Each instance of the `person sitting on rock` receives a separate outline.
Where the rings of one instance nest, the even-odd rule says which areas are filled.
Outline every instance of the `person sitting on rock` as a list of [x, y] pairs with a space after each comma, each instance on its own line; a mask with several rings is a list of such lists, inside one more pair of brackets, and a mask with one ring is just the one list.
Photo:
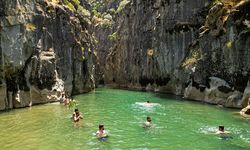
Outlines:
[[69, 96], [66, 95], [64, 99], [63, 100], [65, 106], [68, 105], [69, 105], [70, 100]]
[[59, 99], [61, 103], [64, 102], [65, 98], [66, 100], [65, 94], [66, 93], [62, 92], [60, 98]]
[[79, 122], [81, 118], [82, 120], [83, 118], [80, 113], [78, 109], [75, 109], [74, 113], [73, 113], [72, 117], [74, 121], [75, 122]]

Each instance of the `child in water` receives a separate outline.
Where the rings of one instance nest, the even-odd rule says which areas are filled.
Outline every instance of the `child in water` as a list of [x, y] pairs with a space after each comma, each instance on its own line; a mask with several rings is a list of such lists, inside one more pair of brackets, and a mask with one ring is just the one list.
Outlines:
[[96, 133], [96, 136], [99, 138], [106, 138], [107, 137], [107, 133], [104, 128], [104, 125], [99, 125], [99, 129]]
[[151, 117], [148, 116], [146, 119], [146, 123], [145, 121], [144, 126], [146, 128], [148, 128], [152, 126], [152, 122]]
[[78, 109], [75, 109], [74, 113], [73, 113], [72, 117], [74, 121], [75, 122], [79, 122], [81, 118], [82, 120], [83, 118], [80, 113]]

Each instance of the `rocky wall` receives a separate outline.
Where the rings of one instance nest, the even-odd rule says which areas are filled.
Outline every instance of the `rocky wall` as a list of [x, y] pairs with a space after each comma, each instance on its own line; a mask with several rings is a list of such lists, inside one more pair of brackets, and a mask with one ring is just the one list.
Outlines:
[[[92, 35], [88, 30], [89, 26], [88, 17], [73, 11], [65, 4], [60, 1], [34, 0], [22, 0], [10, 1], [0, 0], [0, 43], [1, 61], [0, 110], [23, 107], [29, 106], [36, 104], [58, 101], [61, 92], [65, 91], [67, 95], [76, 94], [87, 92], [93, 89], [95, 85], [94, 77], [94, 66], [93, 61], [95, 58], [94, 53], [94, 39]], [[78, 6], [73, 6], [76, 10]]]
[[186, 98], [214, 104], [219, 104], [228, 107], [236, 107], [241, 108], [246, 106], [246, 93], [247, 83], [249, 79], [249, 13], [249, 0], [228, 0], [221, 3], [208, 0], [202, 0], [198, 1], [194, 0], [132, 0], [127, 3], [122, 11], [117, 14], [117, 29], [118, 37], [114, 46], [110, 49], [106, 58], [104, 78], [105, 83], [109, 85], [131, 89], [148, 90], [159, 92], [172, 93], [178, 95], [182, 95]]

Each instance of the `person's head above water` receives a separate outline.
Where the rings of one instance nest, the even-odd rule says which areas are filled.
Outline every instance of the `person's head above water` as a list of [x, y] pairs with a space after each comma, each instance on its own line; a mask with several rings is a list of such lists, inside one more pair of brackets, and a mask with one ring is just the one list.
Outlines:
[[224, 131], [224, 126], [220, 125], [222, 126], [219, 126], [219, 131], [225, 132]]
[[80, 111], [76, 108], [75, 111], [76, 112]]
[[99, 130], [104, 130], [104, 125], [100, 124], [99, 126]]
[[150, 101], [147, 101], [147, 103], [150, 103]]
[[151, 122], [151, 120], [152, 122], [151, 117], [148, 116], [147, 119], [148, 122]]

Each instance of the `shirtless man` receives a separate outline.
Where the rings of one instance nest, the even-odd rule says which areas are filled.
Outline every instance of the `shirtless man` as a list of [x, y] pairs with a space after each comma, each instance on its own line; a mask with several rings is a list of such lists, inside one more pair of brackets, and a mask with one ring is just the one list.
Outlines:
[[99, 129], [96, 133], [96, 136], [99, 138], [103, 138], [107, 137], [107, 133], [104, 128], [104, 125], [99, 125]]
[[75, 122], [79, 122], [81, 118], [82, 120], [83, 118], [80, 113], [78, 109], [75, 109], [75, 111], [72, 116], [72, 117], [74, 121]]
[[230, 137], [230, 134], [229, 136], [230, 132], [224, 130], [224, 126], [219, 126], [218, 131], [215, 133], [218, 135], [220, 135], [220, 137], [224, 137], [225, 138]]

